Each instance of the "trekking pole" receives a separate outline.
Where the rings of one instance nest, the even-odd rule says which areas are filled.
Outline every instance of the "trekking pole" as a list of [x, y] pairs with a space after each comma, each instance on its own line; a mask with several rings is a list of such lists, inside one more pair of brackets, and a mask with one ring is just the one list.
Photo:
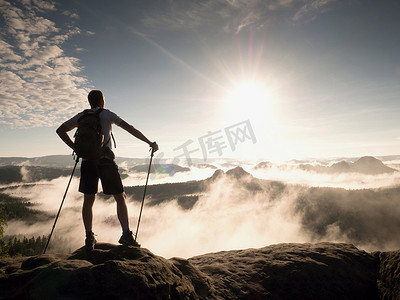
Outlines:
[[139, 227], [141, 219], [142, 212], [145, 198], [145, 196], [147, 188], [149, 176], [150, 173], [153, 156], [155, 151], [154, 152], [154, 148], [152, 148], [151, 151], [151, 156], [148, 170], [145, 187], [144, 186], [144, 191], [139, 215], [137, 227], [135, 235], [135, 241], [136, 241], [138, 234]]
[[77, 155], [74, 167], [70, 178], [66, 189], [64, 195], [59, 209], [54, 222], [51, 232], [48, 239], [47, 243], [43, 252], [43, 254], [45, 254], [51, 238], [57, 222], [59, 216], [65, 199], [71, 182], [77, 165], [79, 160], [79, 158]]

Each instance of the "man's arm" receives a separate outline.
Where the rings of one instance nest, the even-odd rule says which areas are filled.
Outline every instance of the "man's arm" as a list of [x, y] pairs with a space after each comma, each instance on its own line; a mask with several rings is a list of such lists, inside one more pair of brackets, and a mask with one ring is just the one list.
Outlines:
[[148, 144], [149, 144], [149, 146], [153, 148], [154, 152], [158, 150], [158, 146], [156, 142], [152, 142], [138, 130], [136, 128], [124, 121], [122, 121], [118, 126], [122, 128], [137, 138], [143, 141]]
[[69, 129], [63, 124], [57, 128], [56, 132], [59, 136], [70, 148], [74, 150], [74, 143], [70, 137], [68, 133]]

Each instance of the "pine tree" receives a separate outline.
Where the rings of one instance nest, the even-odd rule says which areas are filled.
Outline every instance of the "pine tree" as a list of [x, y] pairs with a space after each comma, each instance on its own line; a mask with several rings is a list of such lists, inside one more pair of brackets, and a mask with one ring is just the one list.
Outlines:
[[0, 210], [0, 258], [3, 258], [8, 257], [8, 249], [9, 249], [5, 242], [3, 241], [4, 233], [4, 229], [7, 225], [7, 223], [4, 218], [3, 215], [4, 215], [2, 210]]

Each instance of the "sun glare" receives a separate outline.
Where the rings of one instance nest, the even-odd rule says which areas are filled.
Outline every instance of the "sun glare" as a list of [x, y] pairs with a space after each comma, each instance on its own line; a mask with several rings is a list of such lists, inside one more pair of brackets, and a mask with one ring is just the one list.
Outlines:
[[238, 149], [235, 155], [247, 158], [253, 156], [261, 157], [276, 161], [283, 160], [286, 156], [286, 148], [280, 146], [284, 143], [280, 140], [286, 135], [282, 134], [283, 128], [280, 120], [279, 101], [279, 94], [273, 82], [270, 86], [267, 82], [248, 79], [234, 85], [227, 91], [221, 105], [221, 116], [224, 125], [229, 126], [248, 120], [255, 135], [257, 140], [257, 146], [250, 143], [245, 147]]
[[260, 121], [260, 119], [264, 119], [271, 113], [273, 98], [271, 92], [267, 86], [254, 81], [248, 81], [240, 84], [233, 88], [228, 94], [226, 101], [226, 107], [225, 109], [227, 114], [230, 119], [249, 118], [253, 119], [255, 121]]

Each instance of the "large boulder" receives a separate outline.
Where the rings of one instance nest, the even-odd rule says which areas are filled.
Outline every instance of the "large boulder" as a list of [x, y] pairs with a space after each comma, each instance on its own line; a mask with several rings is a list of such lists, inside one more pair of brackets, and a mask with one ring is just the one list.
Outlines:
[[198, 256], [189, 259], [190, 263], [197, 267], [211, 278], [216, 293], [213, 299], [330, 299], [379, 299], [376, 278], [377, 261], [374, 256], [362, 251], [351, 245], [346, 244], [320, 243], [318, 244], [278, 244], [259, 249], [251, 249], [235, 251], [226, 251]]
[[122, 246], [117, 246], [109, 244], [98, 244], [92, 252], [81, 249], [69, 256], [61, 255], [43, 255], [27, 258], [16, 263], [10, 259], [0, 261], [1, 272], [0, 277], [0, 283], [1, 297], [8, 299], [144, 299], [180, 299], [198, 299], [192, 284], [173, 263], [161, 257], [155, 255], [146, 249], [142, 248]]

